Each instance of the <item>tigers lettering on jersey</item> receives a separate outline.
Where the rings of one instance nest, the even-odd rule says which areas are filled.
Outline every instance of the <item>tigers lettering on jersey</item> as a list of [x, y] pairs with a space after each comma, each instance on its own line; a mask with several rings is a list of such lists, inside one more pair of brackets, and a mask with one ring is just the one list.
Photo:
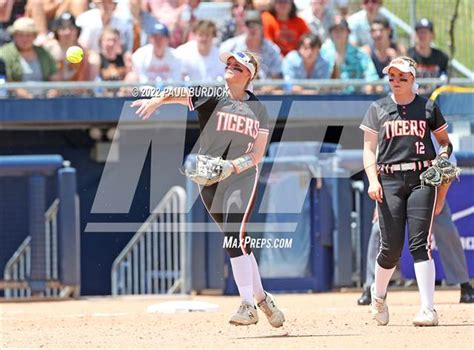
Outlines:
[[385, 132], [385, 139], [390, 139], [394, 137], [403, 136], [417, 136], [421, 138], [424, 138], [427, 128], [427, 124], [425, 120], [394, 120], [390, 121], [386, 121], [384, 124]]
[[247, 135], [253, 138], [257, 137], [260, 124], [259, 121], [251, 118], [235, 114], [219, 111], [216, 113], [218, 118], [216, 131], [230, 131], [239, 133]]

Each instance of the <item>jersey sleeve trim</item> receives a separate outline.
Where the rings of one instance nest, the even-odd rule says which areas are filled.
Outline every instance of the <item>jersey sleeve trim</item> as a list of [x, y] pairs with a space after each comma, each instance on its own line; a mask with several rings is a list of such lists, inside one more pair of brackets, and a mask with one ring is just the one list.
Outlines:
[[444, 123], [444, 124], [432, 132], [436, 133], [446, 130], [448, 128], [448, 124], [446, 123]]
[[263, 128], [259, 128], [258, 131], [260, 133], [264, 133], [268, 134], [269, 133], [269, 129]]
[[370, 132], [371, 133], [375, 135], [378, 135], [378, 132], [375, 130], [371, 128], [364, 125], [361, 125], [358, 127], [364, 131]]

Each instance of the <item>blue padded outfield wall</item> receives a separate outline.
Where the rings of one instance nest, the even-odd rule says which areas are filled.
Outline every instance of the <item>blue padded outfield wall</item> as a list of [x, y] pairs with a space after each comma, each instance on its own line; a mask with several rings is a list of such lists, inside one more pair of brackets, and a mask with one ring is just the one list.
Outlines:
[[[150, 206], [156, 205], [155, 198], [150, 205], [150, 178], [158, 184], [156, 201], [173, 185], [186, 186], [185, 178], [179, 173], [176, 160], [165, 158], [179, 147], [176, 142], [185, 133], [186, 143], [181, 157], [191, 152], [198, 137], [195, 114], [189, 112], [186, 131], [173, 127], [179, 107], [165, 106], [159, 117], [164, 124], [168, 123], [166, 128], [160, 128], [158, 122], [153, 139], [153, 151], [144, 156], [144, 164], [137, 182], [130, 180], [130, 186], [135, 192], [128, 212], [113, 212], [91, 213], [98, 186], [104, 170], [104, 163], [94, 160], [91, 155], [95, 150], [95, 142], [89, 135], [88, 131], [92, 126], [105, 130], [116, 126], [124, 109], [125, 99], [79, 98], [60, 98], [48, 100], [19, 100], [9, 99], [0, 101], [0, 155], [42, 154], [60, 154], [64, 159], [69, 160], [77, 172], [77, 191], [80, 198], [81, 228], [81, 291], [83, 295], [110, 294], [110, 269], [113, 261], [132, 236], [134, 232], [116, 233], [84, 232], [88, 222], [142, 222], [149, 216]], [[324, 141], [328, 143], [337, 143], [339, 126], [353, 136], [344, 144], [344, 149], [362, 149], [362, 132], [357, 128], [369, 104], [379, 96], [331, 95], [327, 96], [273, 96], [263, 97], [272, 119], [278, 121], [272, 136], [272, 142], [279, 142], [283, 134], [283, 126], [289, 114], [297, 114], [297, 122], [285, 130], [287, 141]], [[27, 231], [27, 180], [23, 178], [6, 177], [0, 183], [0, 270], [25, 236]], [[224, 272], [214, 271], [216, 265], [226, 259], [222, 250], [206, 256], [205, 261], [197, 261], [207, 272], [198, 283], [203, 289], [216, 287], [232, 291], [231, 281], [225, 279]], [[310, 271], [320, 284], [310, 286], [314, 290], [323, 290], [330, 287], [334, 272], [345, 275], [348, 271], [336, 270], [329, 264], [316, 275], [315, 269]], [[312, 193], [305, 207], [306, 213], [312, 213], [308, 222], [316, 228], [314, 210], [329, 210], [324, 198], [328, 193]], [[472, 193], [472, 184], [467, 181], [454, 185], [448, 199], [454, 212], [461, 203], [458, 199], [461, 193]], [[365, 251], [370, 231], [371, 215], [363, 215], [361, 245]], [[333, 242], [324, 237], [312, 236], [320, 241], [317, 246], [330, 250], [322, 252], [331, 254]], [[56, 183], [48, 179], [46, 198], [47, 205], [51, 204]], [[126, 140], [134, 132], [133, 128], [122, 130], [120, 138]], [[128, 123], [136, 125], [140, 122], [135, 119], [131, 111], [126, 117]], [[348, 201], [341, 197], [340, 202], [350, 206], [352, 193], [347, 193]], [[201, 246], [197, 245], [193, 249], [200, 250], [213, 239], [209, 237]], [[158, 153], [160, 157], [160, 163], [154, 165], [152, 160]], [[373, 205], [369, 203], [365, 209], [365, 213], [371, 212]], [[362, 174], [356, 174], [353, 179], [363, 179]], [[308, 230], [307, 225], [297, 230]], [[471, 276], [474, 263], [471, 259]], [[319, 262], [327, 259], [324, 254]], [[292, 186], [290, 178], [286, 186]], [[464, 226], [472, 228], [472, 222]], [[275, 280], [275, 289], [280, 282]], [[466, 232], [472, 237], [474, 232]], [[467, 205], [473, 206], [472, 200]]]

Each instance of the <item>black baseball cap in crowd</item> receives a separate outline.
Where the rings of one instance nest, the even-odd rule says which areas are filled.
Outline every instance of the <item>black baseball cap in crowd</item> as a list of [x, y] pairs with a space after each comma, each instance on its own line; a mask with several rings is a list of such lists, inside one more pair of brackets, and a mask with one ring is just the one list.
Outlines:
[[423, 29], [424, 28], [428, 29], [432, 32], [434, 31], [433, 24], [434, 23], [426, 18], [422, 18], [417, 22], [415, 26], [415, 30]]

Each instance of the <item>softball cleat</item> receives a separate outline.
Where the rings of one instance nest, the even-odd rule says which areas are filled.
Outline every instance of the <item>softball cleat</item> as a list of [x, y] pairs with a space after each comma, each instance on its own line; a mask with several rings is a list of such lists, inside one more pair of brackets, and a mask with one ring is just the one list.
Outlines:
[[384, 326], [388, 324], [389, 320], [389, 310], [386, 301], [386, 297], [384, 298], [379, 298], [375, 296], [374, 284], [373, 286], [372, 284], [371, 293], [371, 311], [373, 318], [378, 324], [379, 325]]
[[282, 326], [285, 320], [283, 312], [276, 306], [275, 301], [273, 297], [270, 293], [265, 292], [266, 298], [257, 305], [267, 318], [269, 322], [273, 327], [278, 328]]
[[418, 326], [437, 326], [438, 324], [438, 318], [437, 313], [435, 309], [430, 307], [422, 307], [422, 308], [418, 314], [413, 320], [413, 325]]
[[238, 326], [245, 326], [255, 324], [257, 324], [258, 320], [258, 315], [256, 307], [246, 302], [242, 302], [242, 303], [236, 313], [231, 316], [229, 320], [230, 324]]

